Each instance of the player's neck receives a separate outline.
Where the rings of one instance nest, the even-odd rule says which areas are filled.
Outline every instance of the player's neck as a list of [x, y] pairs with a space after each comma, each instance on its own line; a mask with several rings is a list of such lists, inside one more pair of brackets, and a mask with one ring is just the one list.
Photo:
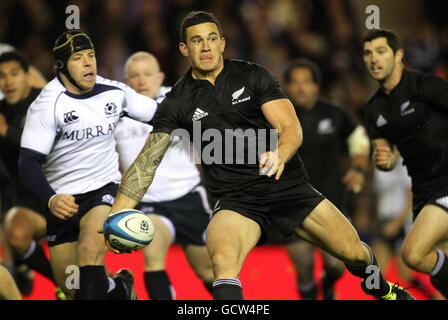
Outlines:
[[88, 89], [82, 90], [70, 82], [65, 75], [60, 73], [59, 75], [59, 79], [63, 82], [62, 83], [67, 90], [69, 92], [72, 94], [79, 95], [87, 93], [94, 89], [93, 88], [93, 87]]
[[395, 67], [391, 75], [381, 83], [380, 84], [382, 89], [387, 95], [400, 83], [402, 76], [404, 67], [402, 63], [398, 63]]
[[194, 68], [192, 68], [192, 77], [197, 80], [208, 80], [213, 86], [215, 83], [215, 81], [218, 76], [221, 72], [223, 70], [224, 66], [223, 60], [222, 59], [219, 65], [216, 69], [215, 69], [209, 72], [205, 72], [201, 70]]

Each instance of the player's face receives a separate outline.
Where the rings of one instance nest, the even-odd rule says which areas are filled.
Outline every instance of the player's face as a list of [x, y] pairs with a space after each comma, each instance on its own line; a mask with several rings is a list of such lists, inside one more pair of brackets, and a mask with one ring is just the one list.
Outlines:
[[301, 68], [295, 68], [291, 71], [290, 76], [290, 80], [286, 86], [286, 90], [289, 97], [294, 104], [300, 107], [310, 107], [314, 106], [317, 96], [319, 89], [319, 87], [314, 80], [313, 77], [312, 71], [307, 68], [299, 67]]
[[142, 59], [140, 60], [134, 61], [129, 64], [127, 72], [126, 81], [128, 85], [139, 93], [145, 95], [154, 99], [159, 89], [162, 84], [164, 77], [164, 73], [160, 72], [155, 64], [152, 60], [148, 59]]
[[31, 87], [27, 80], [26, 73], [18, 61], [9, 61], [7, 62], [0, 63], [0, 87], [3, 92], [5, 96], [6, 101], [10, 104], [14, 104], [26, 98], [30, 91]]
[[373, 79], [382, 82], [386, 80], [390, 77], [394, 70], [397, 62], [401, 61], [401, 56], [399, 56], [399, 50], [394, 54], [392, 48], [388, 45], [386, 37], [381, 37], [373, 40], [369, 42], [364, 42], [364, 51], [363, 56], [365, 65]]
[[224, 38], [220, 37], [219, 31], [217, 25], [214, 23], [209, 22], [191, 26], [186, 29], [186, 34], [187, 44], [181, 43], [180, 48], [183, 55], [189, 57], [193, 68], [201, 73], [212, 73], [222, 67], [223, 63], [223, 59], [222, 54], [225, 47], [225, 42]]
[[69, 72], [71, 76], [80, 87], [87, 91], [91, 90], [95, 86], [97, 70], [97, 66], [96, 62], [95, 53], [92, 49], [82, 51], [78, 52], [71, 56], [67, 64]]

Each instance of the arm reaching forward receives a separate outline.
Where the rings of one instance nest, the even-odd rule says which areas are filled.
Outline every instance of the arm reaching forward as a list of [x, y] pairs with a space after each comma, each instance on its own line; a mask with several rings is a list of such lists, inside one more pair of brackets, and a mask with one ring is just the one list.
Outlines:
[[134, 208], [140, 201], [153, 181], [156, 170], [171, 142], [170, 135], [165, 133], [158, 132], [150, 134], [140, 153], [123, 177], [120, 186], [116, 199], [111, 209], [111, 212], [126, 208]]

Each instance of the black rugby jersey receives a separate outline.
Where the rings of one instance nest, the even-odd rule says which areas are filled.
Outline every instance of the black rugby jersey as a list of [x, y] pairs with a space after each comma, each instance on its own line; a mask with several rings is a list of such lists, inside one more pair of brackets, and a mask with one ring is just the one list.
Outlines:
[[7, 134], [4, 138], [0, 136], [0, 156], [4, 161], [10, 173], [16, 182], [19, 182], [18, 174], [17, 171], [21, 137], [25, 122], [27, 112], [30, 105], [37, 97], [40, 93], [42, 89], [32, 88], [29, 95], [24, 99], [13, 105], [7, 103], [6, 99], [0, 100], [0, 112], [5, 116], [8, 127]]
[[446, 185], [448, 174], [448, 83], [438, 77], [405, 69], [398, 85], [387, 96], [380, 88], [368, 102], [366, 108], [366, 120], [371, 139], [384, 138], [397, 146], [403, 158], [409, 174], [412, 179], [414, 191], [418, 189]]
[[341, 157], [347, 154], [347, 140], [350, 135], [356, 128], [357, 124], [347, 111], [342, 108], [320, 98], [311, 110], [307, 110], [303, 108], [295, 107], [296, 112], [300, 120], [303, 131], [303, 143], [299, 150], [299, 154], [302, 159], [308, 173], [312, 185], [329, 199], [334, 204], [340, 207], [344, 192], [345, 186], [342, 181], [343, 177], [343, 173], [341, 169]]
[[[158, 109], [154, 118], [154, 127], [153, 132], [162, 132], [170, 134], [179, 127], [188, 131], [190, 139], [195, 144], [195, 131], [197, 135], [199, 125], [201, 138], [200, 148], [205, 178], [207, 187], [213, 197], [242, 197], [246, 199], [275, 199], [292, 197], [297, 195], [297, 186], [301, 184], [306, 177], [306, 173], [297, 152], [288, 162], [282, 175], [278, 181], [265, 175], [260, 175], [258, 157], [260, 144], [264, 144], [266, 150], [270, 150], [269, 129], [273, 129], [265, 118], [260, 107], [265, 103], [277, 99], [287, 98], [270, 72], [258, 64], [237, 60], [225, 59], [223, 69], [216, 79], [214, 87], [209, 81], [192, 79], [191, 68], [186, 75], [179, 79]], [[236, 139], [228, 140], [229, 134], [225, 132], [231, 130], [234, 135], [237, 129], [249, 134], [244, 139], [244, 163], [237, 163], [237, 148], [242, 144], [236, 145]], [[258, 137], [258, 132], [263, 132], [263, 128], [267, 138], [265, 144], [262, 139], [256, 139], [257, 153], [255, 158], [252, 146], [254, 136]], [[210, 163], [205, 157], [211, 154], [216, 161]], [[228, 152], [225, 145], [233, 147], [233, 152]]]

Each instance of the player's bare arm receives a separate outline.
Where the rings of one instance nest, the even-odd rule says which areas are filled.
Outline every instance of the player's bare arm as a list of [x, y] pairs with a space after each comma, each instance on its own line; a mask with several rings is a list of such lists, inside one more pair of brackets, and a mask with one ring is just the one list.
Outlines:
[[379, 170], [388, 171], [392, 170], [395, 166], [398, 154], [398, 151], [395, 146], [390, 145], [390, 143], [385, 139], [376, 139], [372, 141], [373, 147], [373, 160], [376, 166]]
[[118, 210], [124, 208], [132, 208], [139, 203], [141, 199], [144, 195], [152, 182], [157, 168], [161, 161], [166, 151], [171, 143], [171, 139], [169, 134], [157, 132], [150, 134], [142, 150], [139, 155], [127, 171], [122, 180], [116, 200], [112, 208], [112, 211]]
[[266, 152], [260, 156], [260, 167], [262, 168], [262, 172], [266, 172], [270, 178], [276, 172], [275, 179], [279, 179], [284, 169], [285, 163], [288, 162], [295, 153], [302, 143], [303, 139], [302, 130], [301, 126], [294, 109], [289, 99], [278, 99], [266, 103], [262, 105], [262, 110], [265, 117], [274, 129], [278, 130], [279, 136], [277, 152]]

